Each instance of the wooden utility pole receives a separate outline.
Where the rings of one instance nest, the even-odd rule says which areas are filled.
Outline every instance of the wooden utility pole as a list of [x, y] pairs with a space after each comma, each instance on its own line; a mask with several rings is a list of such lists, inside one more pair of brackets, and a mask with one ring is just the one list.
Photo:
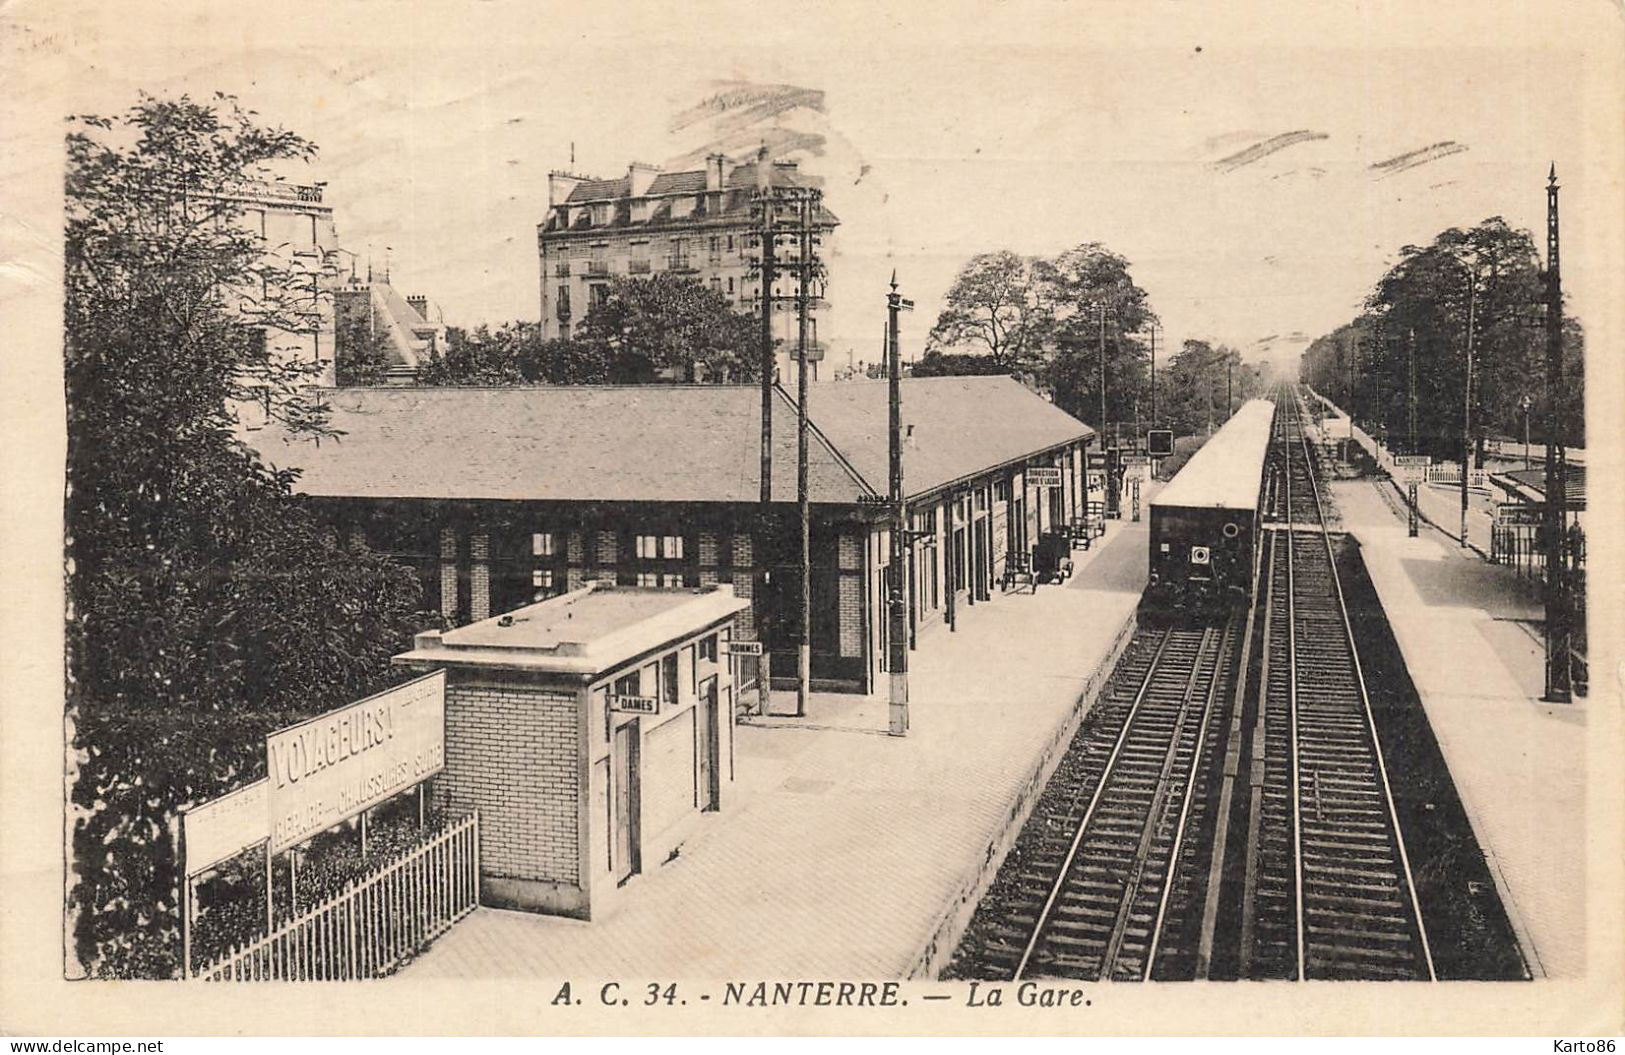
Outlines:
[[909, 726], [907, 617], [904, 584], [905, 539], [907, 530], [903, 489], [899, 330], [899, 312], [913, 305], [900, 296], [894, 269], [887, 298], [888, 310], [887, 371], [889, 387], [889, 500], [891, 520], [887, 590], [889, 698], [889, 735], [905, 736]]
[[1546, 543], [1545, 623], [1545, 701], [1566, 704], [1572, 700], [1570, 656], [1572, 630], [1567, 546], [1566, 473], [1566, 450], [1562, 438], [1563, 421], [1559, 405], [1564, 383], [1563, 348], [1563, 310], [1560, 271], [1558, 186], [1553, 162], [1547, 184], [1548, 212], [1547, 302], [1546, 321], [1547, 333], [1546, 366], [1547, 400], [1544, 531]]

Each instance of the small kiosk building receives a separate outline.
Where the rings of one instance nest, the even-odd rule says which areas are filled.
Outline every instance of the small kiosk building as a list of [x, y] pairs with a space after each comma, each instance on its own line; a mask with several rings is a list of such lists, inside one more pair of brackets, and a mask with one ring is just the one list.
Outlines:
[[446, 669], [446, 764], [436, 794], [449, 809], [481, 811], [481, 903], [592, 920], [609, 909], [629, 879], [668, 858], [704, 814], [727, 805], [733, 785], [734, 666], [729, 655], [735, 617], [749, 606], [726, 585], [680, 588], [625, 587], [602, 581], [456, 630], [419, 634], [414, 648], [394, 661], [417, 669]]

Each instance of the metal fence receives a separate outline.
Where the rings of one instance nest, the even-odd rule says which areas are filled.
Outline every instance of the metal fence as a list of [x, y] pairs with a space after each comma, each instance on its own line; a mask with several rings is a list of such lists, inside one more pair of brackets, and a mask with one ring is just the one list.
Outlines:
[[479, 889], [479, 829], [477, 811], [372, 874], [351, 882], [340, 893], [265, 936], [239, 948], [235, 947], [214, 964], [199, 971], [196, 978], [207, 981], [339, 981], [378, 977], [388, 974], [407, 957], [425, 947], [478, 905]]

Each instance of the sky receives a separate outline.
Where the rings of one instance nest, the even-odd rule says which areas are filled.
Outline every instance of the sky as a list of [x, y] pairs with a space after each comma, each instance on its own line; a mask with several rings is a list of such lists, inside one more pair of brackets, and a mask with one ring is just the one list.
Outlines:
[[[904, 324], [904, 345], [917, 354], [958, 268], [978, 251], [1050, 254], [1093, 240], [1125, 256], [1163, 323], [1162, 348], [1192, 337], [1228, 343], [1251, 357], [1293, 357], [1311, 339], [1346, 321], [1402, 246], [1495, 215], [1542, 233], [1547, 164], [1557, 162], [1570, 216], [1582, 215], [1600, 194], [1622, 195], [1611, 139], [1600, 145], [1585, 103], [1614, 52], [1545, 5], [1435, 6], [1431, 16], [1381, 4], [1317, 5], [1322, 20], [1267, 18], [1276, 8], [1092, 4], [774, 5], [404, 4], [377, 2], [281, 8], [273, 16], [243, 5], [152, 4], [138, 20], [109, 4], [31, 38], [54, 58], [51, 88], [66, 112], [115, 112], [146, 92], [234, 93], [263, 116], [317, 142], [319, 163], [290, 179], [326, 180], [341, 244], [389, 271], [398, 288], [431, 296], [454, 325], [537, 317], [536, 228], [546, 211], [548, 170], [569, 168], [610, 178], [634, 159], [658, 163], [695, 148], [695, 128], [672, 134], [672, 117], [729, 82], [790, 85], [823, 92], [822, 113], [804, 106], [783, 121], [823, 137], [826, 148], [803, 164], [826, 178], [826, 204], [844, 221], [831, 247], [830, 317], [822, 332], [838, 346], [878, 350], [890, 271], [919, 308]], [[1598, 286], [1577, 270], [1567, 285], [1583, 322]]]

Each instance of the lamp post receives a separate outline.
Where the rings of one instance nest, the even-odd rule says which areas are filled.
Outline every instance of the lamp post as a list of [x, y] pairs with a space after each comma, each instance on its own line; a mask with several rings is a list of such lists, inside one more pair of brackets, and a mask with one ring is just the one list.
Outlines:
[[1468, 544], [1469, 478], [1472, 452], [1470, 419], [1472, 402], [1473, 349], [1475, 336], [1477, 268], [1476, 261], [1472, 265], [1453, 256], [1452, 260], [1461, 265], [1466, 273], [1468, 288], [1468, 311], [1464, 371], [1462, 441], [1462, 459], [1460, 483], [1460, 529], [1459, 546], [1465, 548]]
[[[891, 524], [887, 584], [887, 633], [889, 680], [888, 732], [891, 736], [906, 736], [909, 723], [907, 656], [908, 651], [904, 567], [907, 556], [905, 541], [908, 528], [905, 511], [903, 476], [900, 382], [899, 311], [913, 310], [913, 303], [900, 295], [894, 270], [887, 299], [887, 343], [886, 355], [889, 412], [888, 431], [889, 474], [888, 503]], [[950, 578], [950, 601], [953, 586]]]

